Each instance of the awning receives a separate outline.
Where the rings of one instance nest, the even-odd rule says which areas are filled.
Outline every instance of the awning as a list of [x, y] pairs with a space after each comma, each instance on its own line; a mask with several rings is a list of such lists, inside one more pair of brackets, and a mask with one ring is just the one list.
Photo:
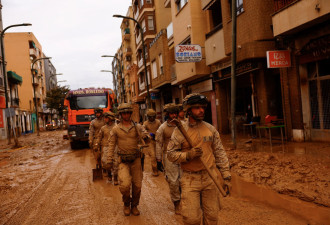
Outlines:
[[8, 79], [12, 80], [10, 81], [18, 84], [22, 84], [23, 80], [21, 76], [20, 76], [14, 72], [12, 71], [8, 71], [7, 73]]

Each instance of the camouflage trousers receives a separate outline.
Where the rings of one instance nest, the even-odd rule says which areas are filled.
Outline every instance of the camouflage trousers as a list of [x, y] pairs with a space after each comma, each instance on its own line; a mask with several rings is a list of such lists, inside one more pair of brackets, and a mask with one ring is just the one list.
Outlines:
[[157, 163], [155, 153], [156, 144], [155, 141], [151, 140], [149, 144], [148, 143], [148, 147], [144, 148], [143, 151], [144, 154], [149, 156], [150, 158], [151, 166], [153, 170], [157, 170]]
[[181, 216], [182, 214], [184, 224], [194, 224], [216, 225], [218, 221], [219, 203], [218, 193], [215, 185], [206, 170], [196, 173], [191, 173], [184, 171], [181, 180], [181, 186], [182, 190], [181, 197]]
[[[136, 158], [133, 162], [129, 163], [122, 163], [119, 157], [118, 177], [119, 183], [119, 189], [122, 194], [122, 199], [125, 205], [125, 206], [129, 206], [130, 204], [133, 206], [137, 206], [139, 203], [142, 185], [143, 174], [141, 164], [141, 158]], [[132, 196], [131, 194], [132, 191]]]
[[170, 191], [170, 195], [172, 202], [180, 201], [181, 197], [180, 182], [180, 178], [182, 174], [182, 172], [179, 164], [176, 164], [172, 162], [167, 159], [167, 154], [164, 154], [164, 157], [163, 157], [166, 181], [168, 182]]
[[109, 150], [108, 146], [104, 147], [103, 146], [101, 153], [101, 160], [102, 168], [107, 169], [105, 170], [111, 171], [114, 176], [118, 175], [118, 158], [117, 154], [115, 154], [115, 158], [113, 163], [113, 167], [111, 168], [107, 168], [107, 164], [108, 150]]

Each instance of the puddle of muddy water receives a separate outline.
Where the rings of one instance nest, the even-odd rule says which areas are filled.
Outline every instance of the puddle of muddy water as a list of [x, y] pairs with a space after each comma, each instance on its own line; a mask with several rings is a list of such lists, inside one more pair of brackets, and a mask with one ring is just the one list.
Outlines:
[[231, 195], [234, 197], [245, 198], [254, 201], [263, 203], [271, 206], [272, 207], [282, 209], [302, 218], [306, 219], [309, 223], [324, 224], [329, 224], [330, 218], [330, 208], [319, 206], [312, 203], [302, 201], [298, 199], [288, 196], [279, 194], [268, 188], [254, 184], [255, 183], [245, 181], [237, 175], [232, 174], [232, 183], [233, 187]]
[[310, 155], [318, 157], [327, 156], [329, 156], [330, 148], [330, 144], [325, 144], [327, 143], [322, 144], [304, 143], [292, 143], [288, 144], [274, 143], [271, 147], [270, 144], [266, 142], [260, 143], [260, 141], [253, 141], [249, 146], [250, 151], [257, 152], [279, 153], [285, 153], [297, 155]]

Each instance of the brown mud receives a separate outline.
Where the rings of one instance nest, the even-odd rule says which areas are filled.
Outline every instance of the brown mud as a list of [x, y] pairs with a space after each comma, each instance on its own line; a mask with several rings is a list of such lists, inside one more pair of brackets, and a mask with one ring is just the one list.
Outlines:
[[[142, 215], [125, 217], [122, 211], [123, 205], [118, 187], [106, 181], [106, 177], [96, 182], [92, 182], [92, 168], [95, 167], [93, 158], [87, 147], [72, 151], [67, 140], [63, 140], [62, 136], [67, 131], [50, 131], [41, 133], [39, 137], [33, 134], [20, 137], [19, 142], [23, 147], [14, 150], [3, 141], [0, 142], [0, 224], [182, 224], [181, 217], [174, 214], [174, 207], [170, 200], [168, 186], [163, 175], [152, 177], [148, 157], [146, 161], [141, 198], [139, 208]], [[248, 151], [227, 150], [233, 172], [237, 175], [233, 182], [233, 192], [232, 196], [220, 199], [222, 209], [219, 213], [221, 224], [324, 224], [317, 218], [305, 217], [298, 213], [282, 206], [286, 202], [281, 202], [277, 205], [258, 200], [258, 196], [254, 198], [246, 192], [239, 192], [243, 187], [247, 192], [247, 184], [238, 181], [243, 178], [280, 193], [278, 190], [296, 190], [295, 192], [289, 191], [282, 191], [282, 196], [289, 195], [301, 202], [298, 198], [305, 200], [314, 199], [307, 204], [312, 204], [319, 209], [328, 204], [325, 192], [319, 195], [313, 194], [311, 199], [305, 197], [309, 186], [312, 190], [329, 183], [326, 172], [327, 168], [320, 169], [315, 171], [312, 167], [324, 165], [322, 160], [318, 158], [307, 162], [293, 154], [291, 158], [281, 156], [282, 153], [255, 152], [243, 145]], [[304, 190], [293, 178], [298, 173], [303, 175], [304, 171], [295, 167], [300, 164], [306, 165], [309, 170], [305, 170], [306, 178], [303, 182], [308, 182], [309, 174], [314, 172], [320, 182], [318, 186], [306, 185]], [[257, 190], [252, 187], [248, 189], [253, 193]], [[226, 148], [228, 143], [225, 136], [224, 141]], [[296, 172], [291, 172], [291, 167], [296, 168]], [[304, 193], [304, 195], [291, 194], [293, 193]], [[284, 175], [292, 178], [284, 179]]]

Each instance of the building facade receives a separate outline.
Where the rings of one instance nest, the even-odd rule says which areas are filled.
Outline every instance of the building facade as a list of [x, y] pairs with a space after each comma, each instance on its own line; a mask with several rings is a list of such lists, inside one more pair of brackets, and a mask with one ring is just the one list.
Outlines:
[[[22, 123], [27, 125], [22, 130], [23, 133], [35, 132], [36, 128], [36, 121], [38, 117], [40, 130], [44, 128], [46, 121], [44, 111], [44, 107], [46, 95], [45, 74], [44, 63], [42, 59], [35, 62], [33, 68], [31, 68], [32, 62], [36, 59], [43, 57], [42, 48], [35, 36], [30, 32], [25, 32], [23, 33], [6, 33], [4, 41], [5, 45], [5, 51], [7, 63], [7, 71], [11, 70], [14, 71], [21, 76], [25, 82], [19, 87], [18, 92], [20, 99], [20, 106]], [[36, 111], [35, 105], [37, 105], [37, 109]], [[36, 113], [38, 110], [38, 116]]]

